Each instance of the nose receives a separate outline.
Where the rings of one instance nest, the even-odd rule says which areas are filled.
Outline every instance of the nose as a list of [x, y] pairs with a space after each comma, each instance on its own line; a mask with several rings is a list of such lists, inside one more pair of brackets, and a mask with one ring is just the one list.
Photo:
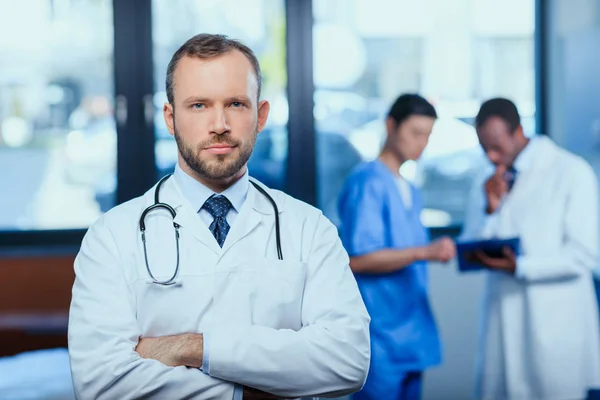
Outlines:
[[419, 141], [415, 147], [416, 155], [416, 159], [420, 158], [423, 153], [427, 147], [428, 143], [428, 137], [426, 137], [419, 140]]
[[413, 156], [414, 160], [418, 160], [421, 157], [425, 150], [426, 146], [419, 146], [414, 149], [414, 151]]
[[499, 153], [494, 151], [489, 151], [485, 153], [490, 161], [491, 162], [496, 165], [500, 164], [501, 160], [501, 157]]
[[226, 113], [224, 109], [219, 107], [215, 107], [213, 112], [213, 116], [211, 129], [211, 133], [218, 134], [216, 135], [221, 135], [230, 131], [230, 127], [228, 124], [227, 117]]

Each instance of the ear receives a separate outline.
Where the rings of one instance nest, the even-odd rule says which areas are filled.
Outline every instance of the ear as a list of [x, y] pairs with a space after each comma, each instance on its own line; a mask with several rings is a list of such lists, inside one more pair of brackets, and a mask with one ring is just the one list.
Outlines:
[[513, 136], [516, 137], [521, 137], [525, 138], [526, 137], [522, 125], [518, 125], [516, 129], [513, 132]]
[[173, 106], [169, 103], [165, 103], [163, 107], [163, 116], [167, 127], [170, 134], [174, 135], [175, 130], [174, 115], [174, 110]]
[[391, 117], [387, 117], [386, 120], [386, 130], [388, 138], [391, 134], [395, 134], [397, 130], [397, 124], [395, 120]]
[[266, 124], [268, 117], [268, 116], [270, 109], [270, 105], [268, 101], [264, 100], [263, 100], [258, 103], [258, 121], [257, 128], [258, 132], [261, 132]]

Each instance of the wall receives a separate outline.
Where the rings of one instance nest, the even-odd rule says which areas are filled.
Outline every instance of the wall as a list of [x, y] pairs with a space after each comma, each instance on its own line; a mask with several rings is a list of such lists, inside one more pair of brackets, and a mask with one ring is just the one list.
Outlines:
[[573, 134], [566, 116], [567, 104], [566, 93], [570, 78], [577, 78], [569, 75], [566, 69], [567, 55], [565, 49], [565, 42], [579, 33], [588, 31], [600, 27], [600, 0], [551, 0], [547, 2], [549, 8], [548, 23], [548, 32], [546, 45], [548, 52], [548, 70], [549, 74], [548, 81], [548, 108], [547, 113], [549, 120], [548, 134], [560, 143], [567, 143], [567, 138]]
[[67, 341], [66, 330], [72, 285], [74, 280], [73, 266], [74, 256], [55, 256], [51, 257], [13, 258], [0, 258], [0, 357], [10, 355], [29, 350], [59, 347], [67, 347]]
[[[549, 5], [547, 47], [549, 55], [548, 74], [548, 100], [549, 134], [558, 144], [586, 159], [594, 169], [600, 186], [600, 73], [600, 57], [597, 50], [600, 46], [600, 0], [550, 0]], [[600, 279], [600, 264], [595, 272]]]

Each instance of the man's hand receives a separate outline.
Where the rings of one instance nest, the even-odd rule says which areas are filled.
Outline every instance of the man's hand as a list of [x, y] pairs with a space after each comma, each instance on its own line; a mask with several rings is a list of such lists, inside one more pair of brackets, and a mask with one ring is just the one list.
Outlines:
[[424, 257], [426, 260], [435, 261], [447, 262], [456, 256], [456, 248], [455, 244], [453, 240], [447, 237], [443, 237], [433, 242], [426, 247], [425, 248]]
[[499, 258], [487, 256], [483, 251], [479, 250], [475, 251], [469, 256], [469, 260], [474, 262], [479, 263], [493, 270], [502, 271], [512, 274], [516, 273], [516, 255], [510, 248], [506, 247], [503, 250], [503, 257]]
[[495, 172], [485, 183], [485, 190], [487, 201], [486, 213], [491, 214], [497, 210], [501, 203], [504, 196], [508, 191], [508, 184], [505, 178], [506, 167], [502, 165], [498, 165]]
[[198, 368], [202, 367], [203, 351], [203, 334], [186, 333], [184, 334], [152, 338], [141, 338], [136, 348], [136, 352], [143, 358], [157, 360], [165, 365], [173, 367], [180, 366], [184, 366]]

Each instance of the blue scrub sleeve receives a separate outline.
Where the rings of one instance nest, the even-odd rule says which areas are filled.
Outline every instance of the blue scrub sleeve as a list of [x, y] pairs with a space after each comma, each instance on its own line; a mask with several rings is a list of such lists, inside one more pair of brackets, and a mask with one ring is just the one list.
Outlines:
[[341, 222], [340, 234], [343, 243], [350, 256], [357, 256], [374, 252], [386, 248], [386, 231], [384, 223], [384, 199], [385, 193], [383, 184], [376, 179], [355, 179], [348, 182], [339, 198], [339, 214]]

